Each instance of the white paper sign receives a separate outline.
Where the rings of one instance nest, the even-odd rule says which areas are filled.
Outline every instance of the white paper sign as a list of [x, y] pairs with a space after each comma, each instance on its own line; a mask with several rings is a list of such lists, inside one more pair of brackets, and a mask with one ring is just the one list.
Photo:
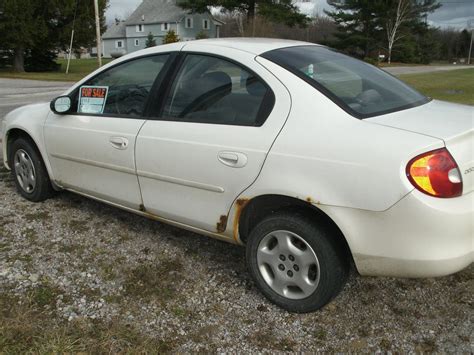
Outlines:
[[106, 86], [83, 86], [80, 88], [79, 105], [78, 112], [82, 113], [93, 114], [102, 114], [104, 110], [105, 105], [107, 98], [109, 88]]

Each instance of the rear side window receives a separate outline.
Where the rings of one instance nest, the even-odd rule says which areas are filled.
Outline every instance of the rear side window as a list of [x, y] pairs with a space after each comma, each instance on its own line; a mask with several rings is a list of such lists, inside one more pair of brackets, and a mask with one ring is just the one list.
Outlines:
[[216, 57], [194, 54], [188, 54], [184, 60], [164, 104], [163, 117], [179, 121], [219, 124], [254, 126], [261, 126], [269, 115], [273, 107], [274, 97], [269, 87], [256, 75], [232, 62]]
[[298, 46], [273, 50], [261, 56], [287, 69], [318, 89], [340, 106], [354, 116], [360, 118], [365, 118], [414, 107], [426, 103], [429, 99], [404, 83], [380, 69], [325, 47], [315, 46]]
[[[152, 87], [156, 78], [163, 68], [169, 56], [168, 54], [140, 58], [120, 64], [99, 74], [87, 82], [81, 87], [96, 88], [106, 88], [106, 100], [102, 112], [95, 114], [99, 116], [116, 115], [127, 117], [142, 117], [144, 113], [146, 103]], [[79, 92], [75, 98], [79, 103]]]

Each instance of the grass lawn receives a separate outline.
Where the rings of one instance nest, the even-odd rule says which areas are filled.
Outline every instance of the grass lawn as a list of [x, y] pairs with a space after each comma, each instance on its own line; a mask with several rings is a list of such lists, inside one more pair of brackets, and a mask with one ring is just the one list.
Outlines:
[[460, 103], [474, 105], [474, 68], [470, 69], [466, 69], [418, 74], [413, 74], [401, 75], [398, 77], [424, 94], [435, 99]]
[[[98, 68], [98, 63], [96, 58], [90, 59], [71, 60], [69, 74], [65, 73], [67, 65], [67, 60], [63, 59], [58, 59], [57, 62], [62, 65], [58, 72], [30, 73], [16, 73], [8, 71], [0, 70], [0, 78], [10, 78], [27, 79], [36, 80], [59, 81], [68, 81], [75, 82], [81, 79], [93, 71]], [[103, 59], [103, 65], [111, 61], [111, 59]]]

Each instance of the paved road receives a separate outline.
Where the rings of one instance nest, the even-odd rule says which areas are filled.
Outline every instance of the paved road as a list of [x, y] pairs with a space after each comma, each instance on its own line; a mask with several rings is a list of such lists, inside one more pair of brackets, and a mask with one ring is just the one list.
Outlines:
[[49, 101], [62, 93], [74, 83], [60, 82], [54, 82], [12, 79], [4, 79], [0, 78], [0, 122], [4, 118], [7, 113], [18, 107], [28, 104]]
[[386, 71], [394, 75], [411, 74], [418, 74], [431, 72], [438, 71], [447, 71], [461, 69], [474, 68], [474, 66], [462, 65], [449, 65], [435, 66], [431, 66], [425, 65], [427, 66], [404, 66], [396, 67], [382, 68]]

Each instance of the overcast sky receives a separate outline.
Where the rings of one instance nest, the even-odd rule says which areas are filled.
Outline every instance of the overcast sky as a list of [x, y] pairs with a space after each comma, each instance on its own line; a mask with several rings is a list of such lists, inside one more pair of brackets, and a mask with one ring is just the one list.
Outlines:
[[[434, 26], [447, 27], [465, 28], [469, 19], [474, 19], [474, 0], [441, 0], [438, 2], [442, 3], [442, 7], [428, 17], [428, 19]], [[137, 7], [141, 0], [110, 0], [110, 6], [107, 12], [108, 21], [110, 21], [117, 17], [123, 18], [129, 15]], [[320, 13], [325, 9], [329, 9], [330, 7], [325, 0], [312, 0], [312, 3], [302, 3], [301, 8], [303, 12], [310, 14], [315, 12]]]

